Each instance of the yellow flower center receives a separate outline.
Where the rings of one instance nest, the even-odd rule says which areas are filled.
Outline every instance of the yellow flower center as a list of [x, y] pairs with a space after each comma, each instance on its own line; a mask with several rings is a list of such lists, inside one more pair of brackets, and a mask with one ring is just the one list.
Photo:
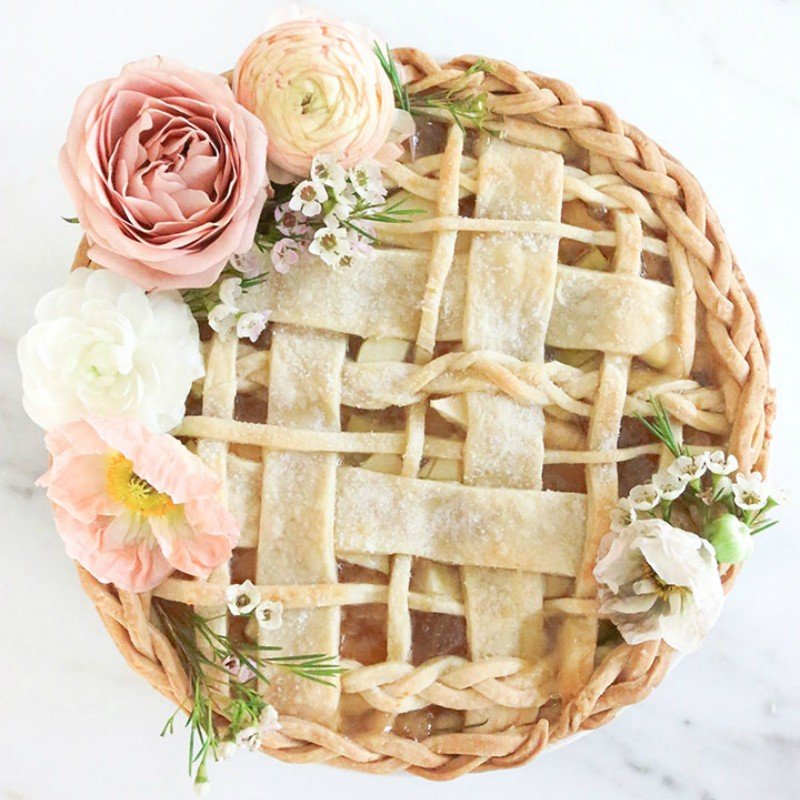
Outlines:
[[645, 559], [644, 566], [645, 578], [651, 580], [656, 586], [655, 594], [663, 601], [667, 601], [671, 594], [677, 594], [684, 595], [690, 592], [689, 587], [670, 584], [658, 575], [649, 563]]
[[107, 491], [111, 497], [124, 505], [130, 511], [148, 516], [165, 516], [177, 507], [168, 495], [158, 491], [150, 484], [134, 472], [132, 462], [119, 452], [113, 452], [108, 456], [106, 474]]

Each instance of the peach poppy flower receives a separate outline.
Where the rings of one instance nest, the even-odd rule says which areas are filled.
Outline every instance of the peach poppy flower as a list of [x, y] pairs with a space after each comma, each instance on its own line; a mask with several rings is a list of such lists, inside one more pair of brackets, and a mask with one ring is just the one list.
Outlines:
[[171, 435], [151, 433], [142, 423], [130, 419], [89, 417], [60, 426], [45, 437], [51, 457], [51, 468], [38, 481], [54, 505], [57, 528], [69, 554], [99, 580], [136, 593], [154, 589], [175, 570], [203, 578], [228, 559], [239, 536], [238, 524], [216, 498], [220, 483], [198, 458]]

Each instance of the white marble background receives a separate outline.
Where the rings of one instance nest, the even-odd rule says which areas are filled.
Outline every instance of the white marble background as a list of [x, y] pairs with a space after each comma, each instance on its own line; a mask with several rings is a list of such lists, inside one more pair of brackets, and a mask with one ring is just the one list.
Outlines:
[[[29, 0], [5, 5], [0, 35], [3, 56], [0, 222], [4, 255], [0, 321], [0, 503], [2, 522], [0, 537], [0, 797], [4, 800], [164, 800], [191, 796], [184, 769], [185, 740], [181, 734], [163, 742], [157, 735], [170, 706], [126, 668], [79, 589], [71, 566], [63, 555], [43, 496], [31, 486], [46, 464], [39, 431], [23, 416], [14, 350], [16, 339], [29, 324], [35, 298], [62, 281], [79, 233], [58, 218], [73, 212], [54, 166], [72, 105], [83, 85], [116, 73], [123, 62], [158, 52], [215, 72], [231, 65], [277, 3], [266, 0], [139, 0], [128, 4], [90, 0]], [[674, 152], [703, 180], [760, 301], [771, 333], [781, 414], [775, 429], [773, 476], [797, 495], [800, 401], [797, 353], [800, 283], [797, 245], [800, 117], [800, 3], [796, 0], [660, 0], [437, 2], [433, 0], [320, 0], [319, 6], [370, 25], [393, 44], [414, 44], [434, 52], [484, 52], [572, 82], [587, 97], [603, 99]], [[799, 511], [797, 505], [784, 510], [782, 526], [764, 536], [704, 649], [684, 661], [651, 697], [605, 729], [516, 771], [478, 776], [441, 786], [401, 777], [381, 780], [320, 767], [295, 768], [244, 754], [216, 771], [216, 798], [311, 796], [337, 799], [379, 791], [384, 798], [478, 798], [486, 796], [666, 800], [673, 797], [703, 800], [788, 799], [800, 796], [800, 703], [797, 572]]]

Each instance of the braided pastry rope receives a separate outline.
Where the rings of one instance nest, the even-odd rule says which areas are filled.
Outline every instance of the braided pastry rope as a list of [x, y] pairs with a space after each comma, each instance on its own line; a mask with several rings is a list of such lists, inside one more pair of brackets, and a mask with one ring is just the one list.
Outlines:
[[[568, 84], [516, 68], [504, 62], [464, 55], [442, 65], [418, 49], [397, 49], [393, 56], [404, 68], [410, 94], [454, 90], [486, 93], [488, 107], [498, 121], [494, 126], [512, 138], [533, 123], [544, 147], [550, 136], [605, 160], [622, 182], [596, 187], [611, 198], [654, 218], [652, 227], [667, 231], [669, 259], [683, 270], [705, 311], [705, 333], [713, 351], [718, 380], [723, 393], [725, 417], [731, 423], [729, 447], [745, 470], [766, 468], [775, 405], [768, 381], [769, 347], [755, 299], [746, 284], [717, 217], [696, 179], [676, 160], [636, 128], [622, 121], [611, 108], [601, 103], [583, 100]], [[265, 735], [261, 750], [290, 763], [326, 763], [370, 773], [404, 771], [433, 780], [448, 780], [470, 772], [513, 767], [531, 760], [549, 744], [607, 723], [624, 707], [643, 700], [667, 672], [672, 650], [661, 641], [635, 646], [620, 644], [607, 654], [582, 688], [554, 716], [495, 733], [465, 732], [436, 734], [420, 742], [390, 733], [347, 736], [322, 725], [282, 715], [282, 730]], [[418, 666], [388, 664], [356, 668], [343, 676], [343, 682], [373, 705], [397, 712], [434, 702], [443, 693], [472, 697], [518, 707], [526, 702], [526, 688], [502, 682], [520, 669], [511, 658], [474, 663], [449, 656]], [[167, 698], [188, 709], [189, 681], [178, 656], [150, 613], [150, 595], [131, 595], [102, 584], [79, 567], [79, 578], [108, 631], [129, 665]], [[722, 576], [725, 590], [730, 590], [738, 569], [729, 567]], [[75, 267], [88, 263], [84, 244], [76, 254]]]

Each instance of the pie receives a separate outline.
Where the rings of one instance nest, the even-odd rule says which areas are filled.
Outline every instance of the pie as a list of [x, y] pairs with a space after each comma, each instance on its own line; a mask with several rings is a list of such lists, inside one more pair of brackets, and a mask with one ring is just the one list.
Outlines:
[[[768, 349], [758, 312], [712, 208], [694, 178], [673, 158], [602, 103], [584, 103], [568, 85], [495, 61], [463, 57], [442, 64], [413, 49], [393, 53], [405, 68], [412, 96], [423, 98], [465, 79], [483, 93], [494, 121], [489, 131], [455, 123], [445, 110], [430, 109], [402, 158], [384, 169], [391, 196], [419, 212], [405, 225], [377, 225], [380, 243], [370, 257], [333, 271], [307, 255], [285, 276], [274, 272], [242, 301], [271, 311], [269, 329], [253, 344], [206, 332], [206, 374], [177, 433], [224, 481], [226, 502], [242, 530], [233, 558], [206, 581], [175, 574], [152, 595], [191, 605], [233, 639], [254, 634], [226, 611], [226, 588], [250, 580], [284, 608], [283, 626], [257, 636], [288, 654], [337, 654], [344, 674], [322, 685], [274, 668], [260, 692], [280, 713], [282, 728], [263, 737], [262, 750], [283, 761], [332, 764], [377, 773], [405, 770], [435, 780], [523, 763], [554, 742], [601, 725], [648, 694], [668, 670], [671, 650], [663, 641], [629, 646], [599, 614], [593, 567], [617, 499], [655, 472], [668, 453], [632, 415], [646, 412], [648, 396], [658, 396], [689, 444], [725, 447], [748, 469], [765, 464], [773, 405], [767, 379]], [[151, 596], [117, 592], [82, 571], [82, 580], [123, 654], [157, 689], [176, 699], [185, 693], [184, 668], [150, 613]]]

